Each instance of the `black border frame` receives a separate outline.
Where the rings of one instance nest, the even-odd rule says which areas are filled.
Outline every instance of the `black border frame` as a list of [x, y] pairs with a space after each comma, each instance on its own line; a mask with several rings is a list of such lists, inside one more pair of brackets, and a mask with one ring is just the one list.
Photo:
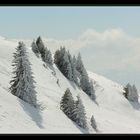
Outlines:
[[[66, 6], [64, 7], [71, 6], [75, 6], [73, 7], [82, 6], [87, 6], [92, 7], [101, 6], [105, 7], [103, 6], [131, 6], [129, 7], [133, 6], [140, 7], [140, 0], [138, 3], [138, 0], [133, 0], [133, 2], [132, 2], [128, 0], [126, 4], [125, 1], [119, 0], [114, 1], [112, 0], [104, 1], [106, 0], [101, 1], [97, 0], [92, 0], [92, 3], [91, 2], [91, 0], [89, 0], [90, 2], [89, 2], [86, 0], [86, 4], [83, 0], [82, 3], [64, 3], [57, 0], [56, 1], [56, 3], [51, 1], [46, 1], [49, 3], [41, 3], [44, 1], [40, 1], [40, 3], [34, 3], [29, 3], [29, 0], [26, 4], [25, 2], [27, 1], [24, 0], [23, 4], [22, 1], [16, 3], [16, 1], [12, 1], [12, 3], [9, 3], [4, 1], [4, 4], [1, 0], [2, 3], [0, 3], [0, 8], [3, 7], [7, 6], [10, 7], [16, 6], [19, 7], [29, 7], [40, 6], [44, 7], [55, 6], [55, 7], [62, 6]], [[102, 133], [86, 134], [68, 134], [56, 133], [52, 134], [36, 133], [37, 134], [33, 133], [15, 133], [0, 133], [0, 136], [140, 136], [140, 134], [136, 133], [130, 134], [132, 133]], [[11, 2], [10, 0], [8, 1]]]

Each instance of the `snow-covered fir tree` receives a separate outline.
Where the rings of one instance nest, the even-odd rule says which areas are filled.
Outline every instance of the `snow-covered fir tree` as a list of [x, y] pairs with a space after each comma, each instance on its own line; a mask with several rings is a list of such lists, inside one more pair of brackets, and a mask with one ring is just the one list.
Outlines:
[[75, 106], [74, 102], [74, 98], [73, 100], [72, 94], [69, 89], [70, 88], [67, 88], [64, 95], [63, 96], [60, 103], [60, 109], [71, 119], [72, 118], [72, 114], [74, 109], [74, 104]]
[[96, 100], [95, 89], [94, 91], [93, 82], [94, 81], [90, 80], [90, 85], [91, 95], [90, 96], [92, 100]]
[[71, 72], [71, 81], [73, 81], [73, 69], [72, 71], [73, 67], [72, 69], [73, 66], [72, 61], [72, 57], [69, 51], [66, 52], [68, 57], [70, 70]]
[[[54, 55], [54, 62], [59, 69], [60, 69], [61, 65], [60, 66], [62, 58], [62, 53], [61, 55], [60, 51], [61, 50], [56, 50], [55, 54]], [[59, 48], [61, 49], [63, 47]]]
[[93, 85], [93, 81], [91, 79], [90, 81], [90, 85], [91, 95], [91, 99], [96, 100], [95, 90]]
[[124, 91], [124, 95], [129, 101], [138, 102], [138, 93], [136, 88], [135, 85], [132, 86], [128, 83], [124, 89], [125, 93]]
[[137, 90], [134, 84], [133, 86], [129, 87], [128, 98], [128, 100], [136, 102], [138, 102], [138, 95]]
[[60, 109], [73, 121], [79, 126], [85, 129], [87, 128], [86, 115], [84, 107], [80, 98], [80, 96], [77, 96], [77, 101], [75, 102], [72, 96], [72, 94], [69, 89], [68, 87], [66, 91], [65, 92], [65, 93], [62, 98], [60, 104]]
[[71, 81], [73, 80], [72, 77], [72, 71], [71, 64], [68, 57], [68, 53], [67, 52], [64, 54], [63, 61], [63, 66], [62, 70], [65, 76]]
[[14, 53], [14, 58], [13, 62], [14, 70], [13, 72], [14, 76], [12, 80], [10, 82], [11, 85], [10, 90], [12, 94], [18, 97], [26, 102], [27, 102], [32, 105], [36, 107], [36, 93], [34, 84], [35, 82], [32, 75], [34, 73], [32, 73], [30, 65], [31, 65], [28, 59], [27, 52], [26, 53], [26, 48], [23, 42], [19, 42], [19, 44], [17, 48], [16, 49], [16, 53]]
[[91, 96], [93, 94], [91, 90], [91, 84], [90, 84], [88, 75], [84, 67], [81, 74], [80, 85], [82, 89], [87, 95]]
[[65, 47], [61, 47], [60, 50], [56, 50], [54, 57], [54, 63], [56, 64], [60, 71], [61, 71], [61, 70], [63, 66], [63, 59], [65, 52], [66, 52]]
[[124, 88], [124, 90], [123, 95], [126, 96], [124, 97], [128, 99], [128, 87], [130, 84], [128, 83]]
[[73, 80], [72, 77], [72, 71], [71, 64], [69, 60], [68, 53], [65, 49], [65, 47], [62, 48], [62, 46], [59, 51], [58, 49], [55, 53], [54, 58], [54, 62], [62, 73], [63, 73], [65, 77], [72, 81]]
[[76, 59], [74, 55], [71, 62], [72, 71], [73, 79], [73, 80], [75, 83], [75, 84], [79, 86], [80, 84], [78, 82], [78, 73], [76, 69]]
[[133, 90], [133, 100], [137, 102], [138, 102], [138, 99], [139, 97], [137, 89], [135, 85], [132, 86]]
[[96, 131], [97, 131], [97, 126], [94, 116], [92, 114], [91, 120], [90, 120], [92, 128]]
[[132, 88], [130, 84], [128, 83], [124, 88], [124, 92], [125, 90], [124, 95], [128, 100], [128, 97], [131, 93], [132, 92]]
[[80, 96], [77, 96], [77, 101], [75, 102], [75, 106], [73, 107], [75, 107], [72, 113], [72, 120], [79, 126], [85, 129], [87, 128], [87, 124], [86, 117], [85, 109], [81, 99], [80, 100]]
[[[42, 59], [46, 63], [51, 65], [53, 64], [52, 54], [51, 54], [51, 51], [46, 48], [40, 36], [37, 38], [36, 43], [34, 41], [33, 46], [35, 46], [35, 51], [36, 51], [36, 46], [37, 46], [38, 50], [40, 52], [41, 56]], [[35, 44], [37, 45], [35, 46]]]
[[43, 42], [40, 36], [39, 36], [36, 41], [36, 45], [38, 46], [38, 49], [41, 55], [42, 59], [43, 60], [44, 60], [45, 54], [45, 47]]
[[91, 83], [89, 78], [88, 75], [87, 71], [86, 70], [82, 61], [82, 59], [80, 53], [79, 53], [77, 58], [76, 67], [77, 72], [78, 70], [78, 74], [80, 81], [80, 86], [85, 93], [90, 96], [91, 99], [95, 100], [96, 98], [95, 99], [95, 94], [94, 90], [93, 83]]
[[43, 59], [44, 62], [51, 65], [53, 64], [52, 56], [51, 51], [46, 48], [45, 49], [45, 55]]
[[79, 78], [82, 72], [83, 72], [84, 66], [82, 60], [80, 52], [77, 57], [76, 65], [76, 69], [79, 73]]
[[35, 41], [33, 41], [31, 45], [32, 49], [32, 51], [37, 55], [35, 56], [39, 57], [40, 52], [38, 48], [38, 46], [37, 46]]

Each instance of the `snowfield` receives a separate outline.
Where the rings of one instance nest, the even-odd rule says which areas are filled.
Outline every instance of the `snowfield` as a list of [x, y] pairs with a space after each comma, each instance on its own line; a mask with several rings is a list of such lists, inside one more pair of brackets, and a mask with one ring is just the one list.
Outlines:
[[[37, 94], [37, 99], [41, 109], [36, 109], [31, 106], [10, 93], [8, 88], [10, 87], [9, 81], [11, 80], [12, 76], [12, 67], [13, 53], [18, 44], [18, 42], [14, 40], [8, 40], [0, 36], [0, 133], [56, 133], [107, 133], [140, 133], [140, 105], [128, 102], [128, 101], [123, 95], [123, 86], [104, 77], [100, 75], [90, 72], [88, 72], [89, 76], [93, 81], [95, 89], [95, 93], [97, 98], [97, 103], [93, 102], [86, 94], [73, 83], [66, 79], [63, 75], [57, 68], [54, 64], [52, 68], [44, 66], [42, 60], [36, 57], [29, 46], [27, 46], [28, 56], [29, 54], [29, 60], [31, 63], [32, 70], [34, 74], [35, 83]], [[60, 109], [60, 101], [67, 87], [69, 88], [73, 95], [75, 100], [77, 95], [80, 95], [81, 98], [85, 107], [88, 124], [88, 130], [84, 130], [79, 127], [66, 116]], [[90, 125], [90, 119], [93, 114], [97, 123], [98, 131], [99, 132], [95, 132]], [[56, 83], [59, 78], [59, 85]], [[57, 73], [54, 76], [54, 70]], [[50, 45], [46, 46], [50, 49], [49, 46]]]

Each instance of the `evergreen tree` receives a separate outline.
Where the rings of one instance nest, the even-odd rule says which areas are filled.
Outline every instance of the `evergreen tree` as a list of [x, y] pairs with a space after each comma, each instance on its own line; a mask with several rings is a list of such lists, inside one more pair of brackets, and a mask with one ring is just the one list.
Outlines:
[[40, 36], [39, 36], [36, 41], [36, 45], [38, 46], [38, 49], [41, 55], [42, 59], [43, 60], [44, 60], [45, 54], [45, 47], [43, 42]]
[[69, 88], [67, 88], [64, 95], [63, 96], [61, 100], [60, 107], [60, 108], [71, 120], [72, 116], [72, 115], [74, 107], [74, 100], [70, 91]]
[[11, 93], [16, 96], [32, 105], [36, 107], [36, 93], [34, 85], [35, 81], [34, 82], [33, 78], [30, 65], [31, 65], [28, 59], [28, 58], [25, 46], [23, 42], [19, 42], [19, 44], [17, 48], [16, 49], [16, 53], [14, 53], [14, 58], [13, 63], [14, 69], [13, 74], [16, 75], [12, 78], [14, 79], [10, 81], [11, 86], [10, 89]]
[[138, 102], [138, 93], [136, 88], [135, 85], [132, 86], [128, 83], [124, 89], [125, 92], [123, 93], [124, 95], [129, 101]]
[[82, 103], [82, 99], [81, 101], [80, 96], [77, 96], [78, 99], [77, 100], [74, 107], [75, 107], [72, 114], [72, 119], [75, 123], [76, 122], [77, 125], [85, 129], [87, 128], [86, 116], [85, 109]]
[[75, 83], [75, 84], [79, 86], [78, 79], [78, 73], [76, 69], [76, 60], [75, 56], [73, 56], [71, 64], [72, 70], [73, 80]]
[[59, 62], [60, 64], [60, 58], [61, 58], [60, 54], [60, 50], [57, 50], [54, 55], [54, 62], [59, 69], [60, 65]]
[[68, 57], [69, 64], [71, 77], [70, 78], [71, 81], [75, 81], [73, 79], [73, 62], [72, 57], [69, 51], [65, 52], [67, 53]]
[[62, 98], [60, 104], [60, 109], [73, 121], [79, 126], [85, 129], [87, 128], [86, 115], [84, 107], [81, 100], [79, 96], [76, 98], [78, 98], [76, 102], [75, 103], [71, 93], [69, 89], [67, 87], [67, 91], [66, 89], [65, 93]]
[[65, 52], [66, 52], [65, 47], [61, 47], [59, 51], [58, 49], [55, 53], [54, 58], [54, 62], [60, 70], [60, 72], [63, 66], [63, 59]]
[[97, 125], [93, 115], [92, 114], [91, 120], [90, 120], [92, 128], [96, 131], [97, 131]]
[[92, 95], [91, 90], [91, 84], [90, 84], [88, 75], [85, 69], [84, 68], [81, 75], [80, 84], [80, 85], [82, 89], [87, 95], [91, 96]]
[[32, 51], [37, 55], [35, 56], [39, 57], [39, 52], [40, 54], [38, 47], [35, 42], [34, 40], [31, 45], [32, 49]]
[[80, 86], [85, 93], [90, 96], [91, 99], [95, 100], [96, 99], [95, 94], [94, 87], [93, 86], [93, 82], [92, 84], [89, 80], [88, 74], [83, 64], [80, 53], [79, 52], [77, 59], [76, 66], [76, 70], [80, 73], [76, 74], [79, 76], [80, 82]]
[[124, 97], [128, 99], [128, 87], [126, 87], [128, 86], [124, 87], [124, 90], [123, 95], [126, 96]]
[[71, 64], [69, 60], [68, 54], [65, 49], [65, 47], [62, 48], [62, 46], [59, 51], [58, 49], [55, 53], [54, 58], [54, 62], [62, 73], [63, 73], [65, 77], [72, 81], [72, 73]]
[[128, 83], [124, 89], [125, 90], [124, 95], [127, 99], [128, 99], [130, 95], [132, 92], [132, 88], [130, 84]]
[[45, 55], [43, 59], [44, 62], [51, 65], [53, 64], [52, 56], [51, 51], [46, 48], [45, 49]]
[[62, 69], [63, 73], [68, 79], [72, 81], [72, 73], [71, 64], [69, 60], [67, 52], [65, 52], [63, 59], [64, 64], [63, 62], [63, 68]]
[[138, 102], [138, 95], [137, 90], [135, 86], [135, 85], [131, 86], [129, 88], [128, 96], [128, 100], [135, 102]]
[[53, 64], [52, 54], [50, 50], [48, 52], [48, 62], [50, 65], [54, 65]]
[[84, 66], [82, 61], [81, 54], [79, 52], [76, 63], [76, 68], [77, 70], [80, 74], [80, 76], [82, 72], [83, 73]]
[[94, 89], [92, 80], [91, 79], [90, 84], [91, 95], [91, 99], [96, 100], [95, 91]]
[[137, 89], [135, 85], [133, 85], [132, 89], [133, 87], [133, 100], [137, 102], [138, 102], [139, 95], [138, 94]]

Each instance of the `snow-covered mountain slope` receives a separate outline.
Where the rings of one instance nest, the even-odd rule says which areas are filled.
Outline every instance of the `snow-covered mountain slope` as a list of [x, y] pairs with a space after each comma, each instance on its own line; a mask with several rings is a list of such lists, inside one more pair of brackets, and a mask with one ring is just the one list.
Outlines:
[[[38, 58], [36, 57], [29, 46], [27, 48], [29, 58], [36, 83], [35, 85], [36, 87], [38, 103], [41, 105], [41, 110], [36, 109], [11, 94], [8, 89], [10, 81], [12, 77], [12, 65], [13, 54], [17, 45], [17, 42], [12, 40], [8, 40], [0, 36], [0, 133], [96, 133], [90, 126], [90, 119], [93, 114], [96, 120], [99, 132], [98, 133], [140, 133], [140, 114], [139, 105], [135, 105], [127, 101], [122, 94], [123, 90], [123, 87], [117, 83], [97, 74], [88, 71], [89, 76], [93, 81], [96, 92], [97, 99], [97, 103], [95, 103], [82, 91], [76, 86], [64, 77], [54, 64], [53, 69], [48, 67], [47, 68], [43, 66], [43, 62]], [[74, 98], [79, 94], [82, 100], [85, 107], [89, 129], [88, 132], [80, 128], [65, 115], [60, 109], [60, 100], [63, 95], [66, 88], [70, 88]], [[52, 74], [55, 69], [56, 75]], [[59, 79], [59, 86], [57, 83], [57, 79]]]

